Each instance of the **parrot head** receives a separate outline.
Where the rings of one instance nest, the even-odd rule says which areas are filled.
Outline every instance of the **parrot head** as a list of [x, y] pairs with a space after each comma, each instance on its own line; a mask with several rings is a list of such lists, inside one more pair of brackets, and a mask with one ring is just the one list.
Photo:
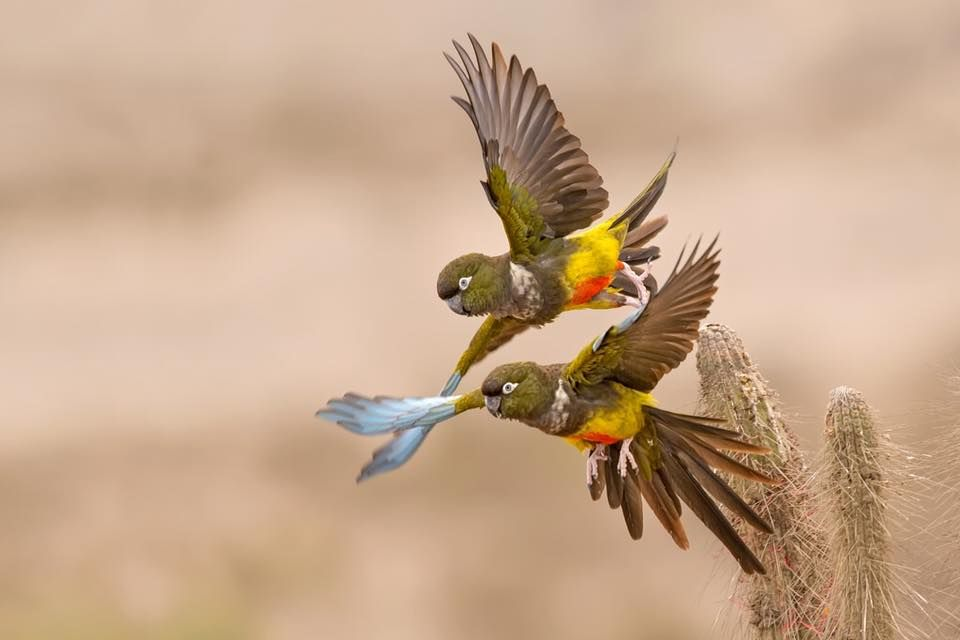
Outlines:
[[495, 417], [518, 420], [534, 419], [546, 412], [553, 401], [554, 387], [548, 374], [540, 365], [532, 362], [522, 362], [502, 365], [494, 369], [483, 382], [481, 389], [487, 410]]
[[478, 253], [472, 253], [453, 259], [440, 273], [437, 283], [437, 293], [455, 313], [466, 316], [483, 315], [494, 311], [502, 301], [507, 291], [507, 281], [502, 271], [501, 260]]

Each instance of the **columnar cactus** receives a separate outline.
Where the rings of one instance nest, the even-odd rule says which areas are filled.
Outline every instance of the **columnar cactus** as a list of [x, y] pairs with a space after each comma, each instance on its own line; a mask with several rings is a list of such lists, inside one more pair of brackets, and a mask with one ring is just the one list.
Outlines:
[[936, 607], [933, 613], [935, 624], [934, 638], [954, 639], [960, 637], [960, 374], [950, 377], [946, 382], [955, 399], [947, 405], [946, 429], [936, 434], [936, 449], [934, 453], [935, 480], [938, 498], [932, 509], [937, 515], [934, 534], [936, 539], [930, 544], [933, 556], [930, 571], [934, 578]]
[[701, 386], [701, 411], [708, 415], [724, 418], [753, 442], [769, 447], [773, 453], [765, 458], [751, 460], [759, 469], [783, 480], [780, 486], [772, 487], [729, 479], [737, 491], [774, 527], [773, 536], [755, 535], [749, 527], [739, 526], [739, 532], [758, 553], [768, 572], [767, 576], [741, 577], [733, 599], [749, 617], [748, 624], [743, 629], [752, 640], [809, 640], [821, 638], [824, 630], [824, 610], [822, 596], [827, 575], [824, 559], [826, 554], [824, 533], [815, 513], [811, 490], [811, 476], [797, 445], [795, 437], [785, 424], [776, 394], [751, 360], [738, 336], [724, 325], [712, 324], [701, 329], [697, 357]]
[[887, 520], [889, 479], [885, 473], [891, 457], [883, 439], [878, 436], [871, 410], [860, 393], [848, 387], [838, 387], [831, 392], [826, 418], [823, 482], [823, 496], [826, 503], [830, 554], [834, 580], [828, 599], [827, 637], [838, 640], [892, 640], [900, 636], [897, 629], [894, 578], [891, 566], [892, 542]]

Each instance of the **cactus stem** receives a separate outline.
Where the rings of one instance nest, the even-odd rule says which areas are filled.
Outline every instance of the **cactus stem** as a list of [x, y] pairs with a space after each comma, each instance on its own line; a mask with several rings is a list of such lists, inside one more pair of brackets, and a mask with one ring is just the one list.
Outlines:
[[730, 480], [732, 485], [774, 528], [773, 536], [759, 536], [744, 526], [738, 526], [739, 532], [750, 545], [759, 551], [759, 556], [769, 575], [760, 578], [741, 576], [731, 601], [740, 604], [742, 627], [751, 640], [812, 640], [821, 638], [824, 626], [823, 583], [827, 578], [823, 563], [826, 553], [823, 530], [818, 521], [810, 492], [812, 479], [792, 433], [784, 422], [777, 395], [751, 360], [738, 336], [726, 326], [711, 324], [701, 328], [697, 356], [701, 387], [701, 411], [708, 415], [726, 419], [730, 427], [739, 429], [751, 441], [771, 449], [771, 455], [751, 461], [758, 469], [784, 481], [777, 488]]

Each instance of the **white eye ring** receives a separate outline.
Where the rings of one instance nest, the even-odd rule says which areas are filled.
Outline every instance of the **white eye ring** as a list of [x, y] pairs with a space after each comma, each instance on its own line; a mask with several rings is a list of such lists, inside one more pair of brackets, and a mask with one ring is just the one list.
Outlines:
[[502, 390], [502, 395], [508, 395], [514, 391], [517, 386], [517, 383], [512, 382], [508, 382], [503, 385]]
[[458, 285], [460, 290], [462, 291], [467, 289], [472, 279], [472, 276], [464, 276], [459, 279]]

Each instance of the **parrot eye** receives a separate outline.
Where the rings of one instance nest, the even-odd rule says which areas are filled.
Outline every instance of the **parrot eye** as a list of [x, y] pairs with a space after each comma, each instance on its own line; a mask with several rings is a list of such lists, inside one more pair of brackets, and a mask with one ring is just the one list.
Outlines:
[[513, 382], [508, 382], [503, 385], [502, 390], [503, 395], [507, 395], [513, 392], [517, 386], [517, 384]]
[[464, 276], [459, 279], [458, 285], [460, 290], [462, 291], [467, 289], [472, 279], [472, 276]]

